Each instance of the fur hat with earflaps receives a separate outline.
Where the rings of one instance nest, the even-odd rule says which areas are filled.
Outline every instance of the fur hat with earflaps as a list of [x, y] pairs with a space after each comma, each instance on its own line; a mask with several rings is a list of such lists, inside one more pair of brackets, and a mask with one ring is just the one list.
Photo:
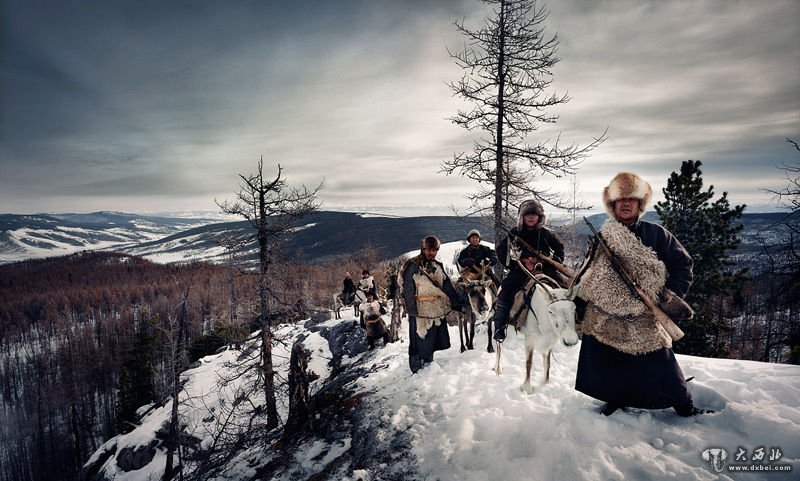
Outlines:
[[603, 192], [603, 201], [609, 216], [614, 218], [614, 203], [618, 200], [624, 198], [635, 198], [639, 200], [639, 217], [644, 214], [652, 198], [653, 193], [650, 184], [634, 173], [622, 172], [617, 174]]
[[421, 240], [421, 249], [430, 248], [438, 250], [440, 248], [441, 244], [440, 240], [437, 237], [430, 235]]
[[542, 205], [536, 200], [530, 199], [522, 202], [519, 207], [517, 229], [522, 231], [523, 225], [523, 217], [528, 214], [537, 214], [539, 217], [536, 227], [543, 226], [546, 222], [546, 216]]

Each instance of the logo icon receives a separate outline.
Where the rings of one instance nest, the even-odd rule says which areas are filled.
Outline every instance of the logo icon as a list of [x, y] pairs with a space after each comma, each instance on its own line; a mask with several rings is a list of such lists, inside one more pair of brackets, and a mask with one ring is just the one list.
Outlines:
[[707, 462], [712, 466], [715, 471], [719, 473], [723, 471], [725, 463], [728, 458], [728, 454], [726, 450], [719, 448], [708, 448], [701, 453], [702, 459]]

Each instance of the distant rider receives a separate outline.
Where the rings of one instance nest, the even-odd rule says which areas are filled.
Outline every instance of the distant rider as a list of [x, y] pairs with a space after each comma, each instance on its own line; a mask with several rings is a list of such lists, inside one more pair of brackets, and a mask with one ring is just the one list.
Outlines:
[[345, 277], [343, 283], [343, 289], [342, 293], [345, 304], [352, 304], [354, 296], [356, 291], [356, 287], [351, 275], [349, 272], [345, 272]]
[[377, 287], [375, 283], [374, 278], [366, 268], [362, 272], [362, 277], [359, 281], [358, 287], [365, 295], [371, 292], [377, 300], [378, 297], [377, 292]]

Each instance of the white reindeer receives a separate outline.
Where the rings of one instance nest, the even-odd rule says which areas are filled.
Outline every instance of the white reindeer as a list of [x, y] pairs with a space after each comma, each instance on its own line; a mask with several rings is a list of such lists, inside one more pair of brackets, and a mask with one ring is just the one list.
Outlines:
[[358, 317], [360, 314], [360, 304], [366, 300], [366, 296], [360, 291], [356, 291], [352, 301], [349, 305], [344, 302], [344, 296], [342, 292], [337, 292], [333, 297], [333, 302], [335, 319], [341, 319], [341, 315], [340, 312], [341, 308], [352, 305], [354, 310], [354, 317]]
[[[537, 275], [537, 284], [532, 296], [531, 305], [528, 311], [525, 324], [521, 329], [525, 336], [526, 358], [526, 374], [524, 382], [519, 388], [524, 392], [530, 395], [534, 390], [530, 382], [533, 351], [537, 350], [541, 353], [544, 365], [544, 384], [549, 382], [550, 361], [553, 348], [560, 342], [569, 347], [574, 345], [579, 341], [575, 328], [575, 315], [574, 292], [563, 288], [549, 286], [545, 282], [550, 280], [547, 276]], [[497, 342], [496, 362], [494, 370], [499, 376], [502, 371], [500, 366], [501, 344]]]

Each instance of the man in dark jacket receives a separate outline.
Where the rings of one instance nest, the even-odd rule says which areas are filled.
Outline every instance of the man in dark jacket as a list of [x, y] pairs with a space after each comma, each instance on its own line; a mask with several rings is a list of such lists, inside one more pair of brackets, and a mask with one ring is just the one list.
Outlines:
[[480, 244], [481, 238], [480, 232], [476, 229], [472, 229], [467, 236], [468, 245], [460, 252], [457, 262], [461, 268], [483, 263], [487, 263], [494, 266], [498, 261], [496, 253], [488, 246]]
[[518, 225], [509, 231], [509, 235], [500, 242], [497, 247], [497, 254], [499, 259], [510, 271], [502, 283], [497, 301], [494, 319], [495, 325], [494, 339], [501, 343], [505, 338], [509, 314], [516, 292], [524, 285], [528, 278], [526, 274], [512, 257], [512, 247], [518, 253], [519, 261], [523, 263], [529, 271], [533, 272], [537, 265], [541, 263], [543, 272], [554, 279], [559, 279], [558, 272], [548, 264], [544, 263], [525, 247], [518, 239], [537, 250], [541, 254], [559, 262], [563, 262], [565, 253], [564, 245], [555, 233], [544, 226], [546, 222], [546, 218], [543, 208], [540, 203], [535, 200], [526, 200], [520, 205], [518, 215]]
[[[607, 403], [601, 412], [607, 416], [622, 407], [657, 409], [673, 407], [680, 416], [689, 416], [705, 412], [694, 407], [688, 387], [672, 350], [672, 340], [641, 300], [632, 294], [601, 249], [592, 247], [578, 284], [578, 296], [587, 302], [584, 318], [581, 324], [583, 335], [576, 380], [576, 390]], [[649, 184], [635, 174], [619, 173], [604, 190], [603, 198], [609, 217], [600, 229], [610, 248], [626, 267], [641, 289], [654, 301], [664, 297], [667, 288], [682, 299], [692, 282], [692, 259], [677, 239], [665, 228], [640, 219], [652, 197], [652, 190]]]
[[434, 351], [450, 348], [450, 341], [447, 323], [445, 317], [450, 310], [461, 310], [462, 301], [446, 273], [442, 264], [435, 259], [441, 243], [435, 236], [427, 236], [422, 240], [420, 254], [404, 262], [398, 274], [398, 279], [402, 284], [402, 293], [409, 322], [409, 362], [411, 371], [415, 373], [426, 364], [432, 362]]

